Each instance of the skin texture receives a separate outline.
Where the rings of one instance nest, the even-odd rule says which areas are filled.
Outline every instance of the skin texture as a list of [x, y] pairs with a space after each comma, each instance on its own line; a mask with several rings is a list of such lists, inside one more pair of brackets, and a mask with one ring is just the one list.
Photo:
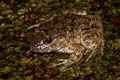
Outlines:
[[[64, 70], [69, 66], [75, 63], [80, 61], [82, 59], [83, 55], [86, 55], [87, 53], [91, 53], [90, 54], [86, 60], [86, 62], [94, 55], [95, 55], [97, 51], [101, 52], [101, 54], [103, 54], [104, 42], [104, 35], [103, 30], [101, 17], [96, 15], [88, 15], [81, 13], [83, 12], [77, 11], [66, 11], [58, 15], [53, 15], [53, 17], [48, 18], [44, 21], [39, 24], [39, 29], [40, 31], [34, 34], [34, 37], [30, 44], [30, 47], [31, 51], [42, 53], [51, 52], [55, 51], [56, 52], [69, 53], [70, 55], [69, 59], [65, 60], [60, 60], [63, 62], [55, 64], [54, 65], [54, 66], [63, 65], [61, 69], [59, 70]], [[36, 26], [31, 26], [34, 27]]]

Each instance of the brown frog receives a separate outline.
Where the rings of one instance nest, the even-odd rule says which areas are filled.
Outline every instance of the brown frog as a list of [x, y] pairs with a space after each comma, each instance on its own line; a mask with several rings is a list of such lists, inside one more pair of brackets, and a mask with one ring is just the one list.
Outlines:
[[[90, 53], [90, 54], [86, 60], [87, 62], [95, 53], [96, 55], [96, 51], [98, 51], [102, 53], [103, 55], [104, 41], [104, 36], [102, 22], [101, 17], [96, 15], [87, 15], [83, 12], [79, 11], [66, 11], [58, 15], [54, 15], [53, 17], [47, 19], [39, 24], [37, 24], [38, 27], [39, 25], [39, 29], [40, 31], [35, 33], [34, 36], [33, 40], [31, 41], [30, 46], [31, 51], [43, 53], [50, 52], [56, 52], [69, 53], [70, 55], [69, 59], [63, 59], [61, 63], [54, 64], [54, 66], [63, 65], [61, 69], [61, 70], [65, 70], [66, 68], [67, 67], [77, 62], [81, 61], [82, 57], [88, 53]], [[35, 25], [31, 27], [35, 27], [36, 25]]]

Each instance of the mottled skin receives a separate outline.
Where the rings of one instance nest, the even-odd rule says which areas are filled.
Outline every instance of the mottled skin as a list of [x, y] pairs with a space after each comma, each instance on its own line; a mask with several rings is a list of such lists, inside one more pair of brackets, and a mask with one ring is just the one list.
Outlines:
[[90, 54], [86, 61], [88, 61], [96, 52], [97, 51], [101, 52], [103, 55], [104, 41], [104, 35], [103, 30], [101, 17], [100, 16], [92, 15], [81, 15], [80, 12], [72, 12], [68, 11], [64, 13], [59, 14], [61, 15], [56, 15], [39, 24], [39, 28], [40, 32], [35, 33], [34, 36], [33, 40], [31, 41], [30, 46], [31, 51], [43, 53], [50, 52], [54, 52], [52, 51], [58, 52], [69, 53], [70, 55], [69, 59], [65, 60], [61, 60], [63, 61], [60, 63], [54, 64], [54, 66], [60, 65], [64, 65], [63, 66], [61, 69], [61, 70], [65, 70], [66, 68], [74, 63], [78, 62], [82, 59], [83, 55], [86, 55], [87, 53], [91, 53]]

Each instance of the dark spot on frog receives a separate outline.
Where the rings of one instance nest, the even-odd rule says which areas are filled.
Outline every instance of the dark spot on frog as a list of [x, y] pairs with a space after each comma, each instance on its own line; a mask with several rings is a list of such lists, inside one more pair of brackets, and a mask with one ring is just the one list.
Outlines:
[[51, 43], [52, 42], [52, 38], [48, 38], [43, 42], [47, 43]]
[[98, 29], [101, 27], [99, 25], [95, 24], [91, 24], [91, 28], [95, 28]]

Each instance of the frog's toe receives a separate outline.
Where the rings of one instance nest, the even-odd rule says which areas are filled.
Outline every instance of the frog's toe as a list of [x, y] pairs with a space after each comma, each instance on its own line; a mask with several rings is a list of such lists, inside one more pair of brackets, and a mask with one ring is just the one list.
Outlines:
[[57, 59], [57, 61], [62, 61], [63, 62], [68, 60], [66, 59]]
[[58, 69], [63, 72], [64, 71], [66, 71], [67, 67], [65, 64], [68, 62], [68, 59], [58, 59], [58, 61], [57, 59], [58, 63], [52, 65], [53, 67], [62, 66]]
[[27, 28], [28, 30], [32, 29], [36, 27], [39, 27], [40, 23], [39, 24], [35, 24]]
[[57, 66], [64, 65], [67, 61], [67, 59], [58, 59], [59, 62], [55, 64], [51, 65], [53, 66]]
[[67, 67], [63, 66], [58, 70], [62, 71], [62, 72], [67, 70]]

